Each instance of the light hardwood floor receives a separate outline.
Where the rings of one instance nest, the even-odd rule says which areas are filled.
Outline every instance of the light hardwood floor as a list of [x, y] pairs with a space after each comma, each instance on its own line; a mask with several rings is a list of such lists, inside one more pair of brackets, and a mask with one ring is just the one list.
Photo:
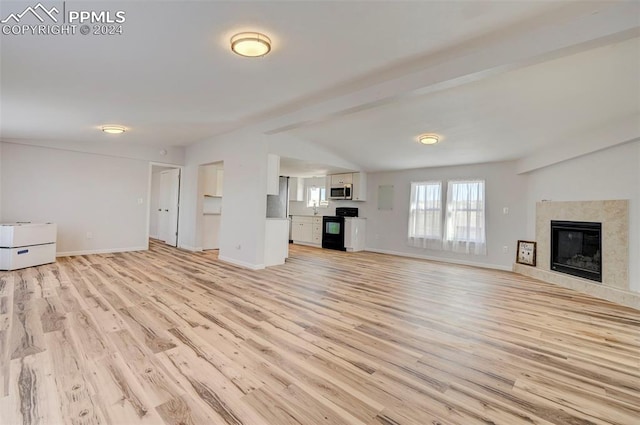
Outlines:
[[150, 251], [62, 258], [55, 264], [0, 274], [0, 424], [162, 424], [303, 425], [496, 424], [640, 424], [640, 312], [514, 274], [368, 253], [348, 253], [293, 246], [288, 264], [263, 271], [247, 271], [217, 261], [216, 252], [194, 254], [152, 243]]

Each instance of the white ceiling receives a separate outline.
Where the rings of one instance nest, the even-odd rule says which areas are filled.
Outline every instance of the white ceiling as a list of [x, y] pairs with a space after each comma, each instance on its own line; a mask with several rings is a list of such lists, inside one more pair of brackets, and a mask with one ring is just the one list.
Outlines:
[[[638, 29], [640, 25], [640, 3], [515, 1], [511, 2], [433, 1], [163, 2], [138, 1], [134, 2], [82, 2], [95, 10], [125, 10], [124, 35], [24, 36], [0, 35], [0, 136], [4, 139], [43, 139], [96, 143], [104, 140], [162, 146], [185, 146], [221, 133], [248, 126], [269, 134], [287, 133], [322, 145], [368, 170], [394, 169], [518, 158], [616, 118], [640, 113]], [[245, 59], [229, 52], [229, 36], [244, 30], [264, 31], [273, 41], [273, 51], [265, 58]], [[415, 144], [414, 137], [424, 131], [441, 133], [444, 143], [428, 148]], [[130, 130], [116, 139], [98, 131], [99, 125], [108, 123], [124, 124]], [[0, 18], [21, 10], [32, 2], [3, 2], [0, 6]], [[305, 164], [309, 173], [327, 168], [321, 164]]]
[[[621, 116], [637, 115], [640, 127], [640, 38], [629, 40], [516, 70], [450, 89], [409, 99], [402, 99], [386, 105], [346, 115], [324, 122], [291, 130], [295, 135], [319, 143], [348, 158], [360, 158], [359, 164], [368, 170], [386, 170], [474, 163], [516, 159], [554, 143], [575, 142], [574, 137], [616, 121]], [[416, 136], [426, 132], [441, 134], [442, 143], [431, 146], [416, 144]]]

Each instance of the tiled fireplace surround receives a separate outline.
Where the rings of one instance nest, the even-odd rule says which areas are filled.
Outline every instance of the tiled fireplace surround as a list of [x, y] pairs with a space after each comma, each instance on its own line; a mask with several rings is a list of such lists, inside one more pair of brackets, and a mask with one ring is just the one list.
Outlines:
[[[628, 200], [611, 200], [609, 201], [593, 201], [559, 202], [544, 201], [536, 203], [536, 221], [537, 263], [536, 267], [518, 264], [514, 264], [514, 271], [543, 281], [555, 284], [628, 306], [640, 309], [640, 293], [630, 292], [628, 274], [629, 263], [628, 244], [629, 227], [628, 222]], [[550, 220], [593, 222], [602, 222], [602, 267], [603, 275], [602, 284], [550, 270]]]

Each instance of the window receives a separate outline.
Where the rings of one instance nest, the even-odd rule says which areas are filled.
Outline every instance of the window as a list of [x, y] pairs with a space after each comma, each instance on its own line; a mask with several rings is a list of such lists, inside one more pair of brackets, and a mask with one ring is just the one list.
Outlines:
[[307, 207], [328, 207], [328, 202], [326, 198], [326, 187], [311, 186], [307, 188]]
[[484, 181], [479, 180], [471, 181], [449, 181], [447, 193], [447, 208], [445, 238], [444, 245], [445, 249], [457, 252], [480, 254], [486, 254], [485, 225], [485, 206]]
[[440, 249], [442, 245], [442, 183], [438, 181], [434, 182], [411, 182], [411, 193], [409, 223], [408, 230], [409, 243], [413, 246], [434, 249]]
[[[411, 246], [432, 249], [444, 249], [450, 251], [480, 255], [486, 254], [485, 226], [485, 183], [481, 180], [471, 180], [467, 181], [448, 181], [446, 196], [443, 201], [442, 186], [441, 181], [412, 182], [408, 228], [408, 241]], [[443, 205], [446, 205], [446, 216], [443, 218]]]

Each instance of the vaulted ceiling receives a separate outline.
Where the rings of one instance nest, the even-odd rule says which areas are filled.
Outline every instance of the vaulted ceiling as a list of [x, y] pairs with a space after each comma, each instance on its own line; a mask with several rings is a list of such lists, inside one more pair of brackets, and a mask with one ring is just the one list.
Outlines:
[[[4, 139], [34, 139], [184, 146], [243, 127], [274, 136], [282, 133], [322, 145], [369, 171], [516, 159], [553, 144], [574, 141], [593, 128], [600, 129], [628, 117], [640, 117], [640, 2], [430, 2], [318, 1], [282, 2], [142, 2], [83, 2], [94, 10], [126, 11], [122, 35], [0, 35], [0, 136]], [[244, 29], [267, 33], [273, 41], [273, 51], [264, 58], [248, 59], [230, 53], [229, 38]], [[122, 123], [130, 130], [116, 139], [98, 131], [100, 124]], [[418, 145], [415, 138], [421, 132], [438, 132], [443, 142], [430, 148]], [[29, 2], [12, 2], [0, 4], [0, 19], [22, 10]]]

